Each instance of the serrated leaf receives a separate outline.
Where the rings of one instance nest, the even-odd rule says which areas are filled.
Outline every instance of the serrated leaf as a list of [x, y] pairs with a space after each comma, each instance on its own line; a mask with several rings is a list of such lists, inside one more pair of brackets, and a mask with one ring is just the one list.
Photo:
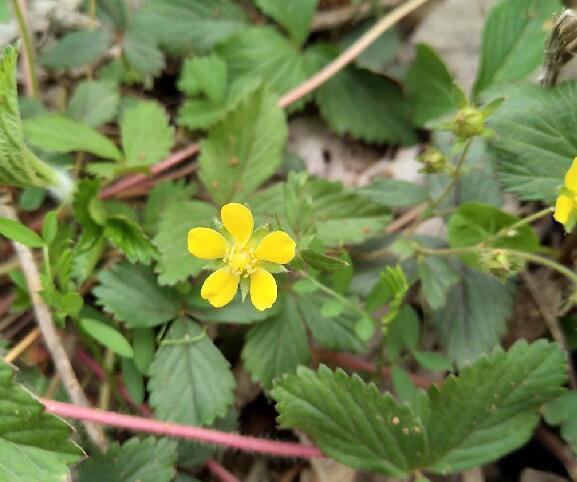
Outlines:
[[255, 4], [267, 15], [274, 19], [288, 31], [296, 43], [300, 45], [305, 41], [308, 36], [309, 30], [313, 15], [319, 0], [294, 0], [290, 2], [281, 2], [274, 0], [254, 0]]
[[286, 122], [282, 110], [278, 107], [272, 94], [263, 86], [241, 101], [236, 109], [210, 131], [207, 139], [201, 143], [200, 170], [199, 177], [215, 201], [219, 204], [234, 200], [239, 202], [255, 190], [277, 170], [282, 160], [282, 152], [287, 136]]
[[32, 248], [44, 247], [45, 243], [42, 238], [28, 227], [15, 220], [0, 217], [0, 235], [1, 235], [11, 240]]
[[457, 87], [452, 76], [438, 54], [430, 46], [423, 44], [418, 44], [416, 57], [408, 73], [406, 82], [409, 90], [409, 95], [414, 107], [414, 120], [417, 125], [422, 126], [428, 121], [458, 109], [455, 99], [455, 91]]
[[143, 439], [134, 436], [121, 446], [117, 443], [112, 444], [105, 454], [97, 453], [79, 467], [79, 479], [83, 482], [171, 482], [175, 474], [174, 466], [177, 458], [176, 447], [176, 441], [165, 439], [157, 439], [150, 437]]
[[151, 406], [155, 408], [155, 416], [160, 419], [191, 425], [211, 425], [216, 418], [225, 416], [234, 400], [235, 381], [230, 369], [229, 363], [206, 335], [202, 337], [203, 332], [198, 325], [187, 319], [182, 318], [173, 323], [165, 338], [167, 340], [181, 340], [174, 344], [161, 346], [158, 351], [150, 368], [150, 379], [148, 385]]
[[130, 328], [140, 328], [156, 326], [168, 322], [176, 317], [180, 309], [179, 299], [175, 292], [169, 288], [159, 286], [151, 269], [143, 266], [133, 265], [125, 262], [117, 265], [112, 269], [101, 272], [98, 277], [100, 284], [94, 288], [93, 293], [97, 299], [97, 303], [119, 320], [125, 322]]
[[107, 324], [97, 320], [86, 318], [79, 321], [80, 326], [85, 333], [120, 356], [125, 357], [132, 358], [134, 354], [133, 350], [130, 344], [122, 334], [113, 327]]
[[549, 89], [544, 89], [535, 85], [521, 84], [507, 89], [505, 102], [489, 119], [489, 125], [497, 134], [494, 143], [498, 150], [498, 164], [499, 178], [506, 190], [513, 192], [523, 199], [533, 199], [551, 202], [557, 197], [557, 188], [563, 184], [563, 178], [577, 152], [577, 139], [575, 135], [577, 128], [577, 83], [571, 81]]
[[104, 234], [112, 244], [123, 252], [131, 262], [147, 264], [155, 257], [157, 253], [155, 248], [143, 232], [139, 224], [122, 215], [107, 218], [104, 230]]
[[427, 302], [431, 308], [435, 310], [441, 308], [445, 305], [448, 292], [451, 287], [459, 281], [458, 275], [449, 260], [438, 257], [425, 257], [419, 261], [419, 277], [421, 281], [421, 286], [422, 292]]
[[373, 73], [353, 67], [348, 67], [333, 77], [319, 88], [315, 93], [315, 98], [322, 116], [332, 129], [339, 134], [348, 134], [357, 139], [373, 143], [397, 143], [405, 145], [410, 145], [416, 142], [410, 119], [410, 110], [401, 90], [393, 81]]
[[283, 374], [293, 372], [298, 366], [307, 364], [310, 359], [310, 354], [305, 326], [300, 318], [294, 298], [287, 296], [283, 301], [282, 307], [279, 313], [271, 318], [257, 324], [248, 332], [242, 355], [245, 366], [252, 378], [260, 383], [266, 388], [270, 388], [273, 380]]
[[52, 167], [39, 160], [33, 152], [24, 144], [23, 129], [18, 99], [16, 80], [16, 69], [18, 49], [10, 46], [3, 50], [0, 60], [0, 102], [3, 107], [0, 111], [0, 184], [21, 187], [45, 187], [56, 184], [57, 174]]
[[460, 282], [452, 287], [448, 292], [446, 305], [442, 309], [431, 312], [431, 320], [439, 333], [439, 338], [449, 358], [459, 366], [472, 362], [498, 344], [501, 336], [506, 332], [506, 320], [512, 313], [514, 288], [509, 284], [504, 284], [492, 277], [484, 274], [465, 266], [461, 265], [459, 272]]
[[228, 70], [227, 65], [222, 58], [214, 54], [204, 56], [198, 56], [188, 59], [184, 64], [178, 84], [179, 89], [188, 95], [193, 96], [203, 92], [209, 99], [215, 103], [221, 103], [224, 99], [227, 90], [228, 82]]
[[164, 209], [158, 224], [158, 232], [153, 241], [160, 254], [156, 270], [159, 274], [159, 283], [172, 285], [189, 277], [200, 273], [207, 260], [201, 260], [192, 256], [188, 251], [186, 244], [188, 230], [194, 227], [211, 227], [217, 210], [211, 205], [198, 201], [183, 202], [175, 201]]
[[35, 146], [46, 151], [64, 152], [85, 151], [100, 157], [117, 161], [122, 160], [122, 155], [114, 143], [92, 128], [82, 123], [58, 114], [48, 114], [28, 119], [24, 122], [24, 130], [26, 139]]
[[120, 98], [119, 93], [116, 86], [111, 82], [91, 80], [87, 80], [78, 84], [67, 108], [67, 115], [76, 120], [94, 128], [98, 127], [113, 120], [116, 114]]
[[561, 2], [554, 0], [502, 0], [493, 6], [485, 23], [482, 40], [480, 65], [473, 91], [477, 95], [488, 87], [523, 79], [532, 72], [543, 62], [543, 46], [549, 33], [547, 26], [555, 14], [562, 10]]
[[204, 51], [209, 50], [246, 27], [246, 16], [243, 8], [231, 0], [156, 0], [152, 2], [147, 2], [135, 15], [133, 19], [133, 26], [146, 32], [160, 43], [165, 48], [171, 52], [182, 54], [188, 51]]
[[105, 30], [99, 29], [90, 31], [77, 31], [66, 34], [54, 45], [42, 53], [39, 60], [46, 66], [55, 69], [69, 69], [81, 67], [88, 65], [96, 61], [103, 56], [106, 50], [113, 41], [113, 37], [111, 33]]
[[145, 76], [157, 76], [165, 66], [164, 56], [154, 39], [150, 37], [146, 31], [136, 28], [130, 28], [125, 34], [123, 40], [123, 53], [129, 65], [137, 72]]
[[83, 457], [83, 451], [69, 439], [73, 430], [65, 421], [46, 413], [41, 403], [22, 386], [14, 382], [13, 367], [1, 361], [0, 366], [0, 415], [3, 421], [0, 431], [0, 479], [12, 482], [28, 482], [32, 480], [40, 480], [48, 482], [60, 482], [69, 476], [67, 465], [72, 465]]
[[437, 473], [457, 472], [495, 460], [528, 441], [539, 418], [538, 411], [541, 404], [556, 397], [566, 379], [565, 356], [557, 345], [542, 340], [529, 345], [524, 341], [517, 342], [507, 353], [498, 348], [473, 365], [462, 369], [458, 377], [449, 376], [439, 388], [433, 386], [411, 403], [399, 405], [387, 394], [381, 395], [374, 384], [367, 384], [354, 374], [351, 378], [339, 369], [335, 373], [323, 366], [316, 372], [303, 368], [277, 382], [271, 393], [277, 404], [280, 424], [304, 431], [323, 452], [341, 462], [361, 470], [374, 470], [389, 476], [404, 477], [416, 470], [425, 470]]
[[158, 223], [162, 217], [164, 209], [174, 202], [178, 202], [182, 203], [189, 200], [196, 191], [196, 188], [194, 184], [187, 183], [182, 180], [175, 182], [162, 182], [155, 185], [149, 194], [144, 211], [144, 216], [143, 227], [146, 232], [151, 233], [156, 233]]
[[122, 143], [126, 164], [130, 166], [149, 166], [159, 161], [168, 155], [174, 142], [174, 130], [169, 124], [168, 117], [163, 107], [155, 101], [142, 101], [126, 110], [122, 117], [120, 124]]

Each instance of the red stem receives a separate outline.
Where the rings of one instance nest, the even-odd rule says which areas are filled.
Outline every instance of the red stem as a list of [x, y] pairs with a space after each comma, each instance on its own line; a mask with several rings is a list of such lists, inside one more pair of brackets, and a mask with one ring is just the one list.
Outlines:
[[211, 473], [216, 477], [222, 481], [220, 482], [241, 482], [237, 478], [219, 463], [213, 459], [208, 459], [205, 464], [210, 473]]
[[211, 444], [219, 445], [246, 451], [262, 453], [282, 457], [298, 457], [302, 458], [325, 457], [317, 447], [295, 443], [268, 440], [210, 429], [165, 422], [90, 408], [86, 408], [66, 403], [59, 402], [47, 399], [41, 399], [48, 413], [62, 417], [77, 420], [89, 421], [100, 424], [127, 429], [133, 431], [181, 438]]

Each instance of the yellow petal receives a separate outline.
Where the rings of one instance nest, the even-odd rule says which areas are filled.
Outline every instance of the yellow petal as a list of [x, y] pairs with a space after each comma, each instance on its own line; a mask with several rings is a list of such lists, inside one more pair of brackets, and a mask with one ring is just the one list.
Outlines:
[[226, 239], [218, 232], [209, 228], [199, 227], [191, 229], [188, 233], [187, 242], [189, 252], [194, 256], [201, 259], [216, 259], [224, 257], [227, 247], [228, 247]]
[[577, 192], [577, 158], [575, 158], [570, 168], [566, 173], [564, 181], [565, 187], [569, 190], [573, 192]]
[[562, 194], [557, 198], [554, 215], [555, 220], [562, 224], [566, 224], [574, 207], [573, 199], [571, 197]]
[[282, 264], [288, 263], [294, 258], [296, 243], [288, 234], [282, 231], [275, 231], [266, 235], [257, 246], [255, 254], [259, 260]]
[[262, 311], [271, 307], [275, 302], [277, 298], [277, 286], [274, 277], [267, 271], [261, 268], [257, 268], [250, 278], [250, 294], [251, 300], [256, 309]]
[[224, 225], [227, 230], [233, 237], [235, 241], [238, 245], [244, 245], [250, 238], [253, 230], [254, 224], [252, 213], [246, 206], [236, 203], [230, 203], [225, 205], [221, 209], [221, 218]]
[[212, 306], [219, 308], [229, 303], [234, 297], [237, 291], [239, 282], [239, 276], [233, 274], [228, 271], [228, 268], [221, 268], [210, 275], [205, 281], [201, 289], [201, 296], [203, 299], [207, 299]]

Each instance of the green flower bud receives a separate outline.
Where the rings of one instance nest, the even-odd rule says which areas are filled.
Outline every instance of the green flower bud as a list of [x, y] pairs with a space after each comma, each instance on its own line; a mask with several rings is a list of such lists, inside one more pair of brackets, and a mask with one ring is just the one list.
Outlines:
[[480, 260], [481, 268], [488, 273], [496, 277], [502, 281], [506, 281], [511, 276], [519, 272], [523, 269], [524, 263], [523, 259], [508, 252], [502, 249], [495, 249], [482, 254]]
[[450, 125], [450, 130], [455, 136], [461, 140], [466, 140], [473, 137], [481, 135], [485, 132], [485, 123], [486, 117], [483, 112], [473, 107], [469, 106], [457, 112]]
[[417, 160], [424, 165], [419, 172], [424, 173], [432, 174], [445, 172], [448, 167], [448, 162], [444, 154], [439, 150], [434, 147], [428, 146], [422, 154], [418, 156]]

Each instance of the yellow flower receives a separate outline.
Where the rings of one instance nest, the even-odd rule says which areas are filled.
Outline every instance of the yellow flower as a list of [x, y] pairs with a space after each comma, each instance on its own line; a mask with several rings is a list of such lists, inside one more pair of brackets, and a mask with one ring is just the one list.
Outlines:
[[277, 284], [269, 270], [289, 262], [294, 258], [296, 244], [287, 233], [280, 231], [268, 232], [262, 228], [253, 232], [254, 222], [251, 211], [243, 205], [236, 203], [228, 203], [221, 208], [221, 219], [224, 227], [230, 236], [226, 236], [213, 229], [202, 227], [192, 228], [188, 234], [188, 250], [195, 257], [207, 260], [222, 260], [222, 266], [207, 277], [201, 289], [201, 297], [208, 300], [213, 307], [221, 307], [229, 303], [234, 297], [238, 290], [239, 283], [249, 282], [250, 297], [253, 304], [260, 311], [270, 308], [275, 302], [277, 297]]
[[555, 208], [554, 217], [555, 220], [564, 225], [567, 231], [571, 231], [577, 220], [577, 156], [566, 174], [564, 180], [564, 184], [557, 199]]

